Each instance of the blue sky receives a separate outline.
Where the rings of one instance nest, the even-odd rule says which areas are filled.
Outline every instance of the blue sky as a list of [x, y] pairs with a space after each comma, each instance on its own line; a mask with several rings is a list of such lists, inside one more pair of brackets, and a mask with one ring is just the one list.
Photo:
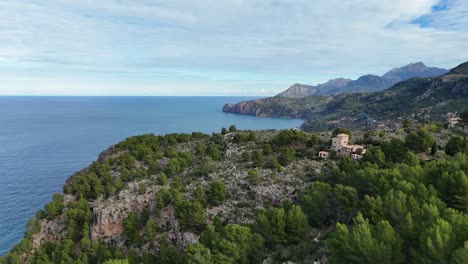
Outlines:
[[272, 95], [295, 83], [317, 84], [336, 77], [354, 78], [367, 73], [382, 74], [389, 69], [421, 60], [430, 66], [450, 68], [468, 60], [468, 0], [395, 0], [391, 1], [369, 0], [331, 0], [321, 1], [299, 0], [242, 0], [194, 1], [122, 0], [7, 0], [0, 3], [0, 95]]

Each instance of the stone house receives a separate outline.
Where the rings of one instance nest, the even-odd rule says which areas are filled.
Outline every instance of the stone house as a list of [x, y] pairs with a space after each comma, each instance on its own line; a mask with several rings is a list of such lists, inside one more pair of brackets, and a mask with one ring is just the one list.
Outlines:
[[338, 157], [348, 156], [352, 158], [353, 159], [361, 159], [363, 154], [365, 153], [365, 149], [364, 146], [355, 144], [349, 144], [349, 135], [345, 134], [342, 133], [332, 138], [332, 145], [331, 149], [335, 151], [336, 151]]

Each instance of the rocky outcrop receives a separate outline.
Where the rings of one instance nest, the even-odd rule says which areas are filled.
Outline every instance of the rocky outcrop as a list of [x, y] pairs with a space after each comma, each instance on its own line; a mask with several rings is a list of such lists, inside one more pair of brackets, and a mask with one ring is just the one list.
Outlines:
[[259, 101], [246, 101], [235, 104], [225, 104], [223, 108], [223, 112], [240, 114], [251, 115], [257, 116], [259, 113], [258, 109], [259, 111], [260, 106], [258, 102]]
[[149, 204], [154, 204], [154, 198], [157, 191], [156, 189], [147, 192], [143, 194], [135, 195], [138, 190], [138, 185], [133, 182], [128, 184], [128, 188], [121, 191], [117, 196], [104, 200], [96, 200], [92, 205], [93, 216], [95, 220], [93, 225], [91, 228], [91, 239], [95, 240], [100, 239], [106, 242], [117, 241], [122, 240], [123, 224], [124, 219], [133, 211], [140, 211], [145, 207], [151, 208]]
[[32, 253], [33, 252], [42, 245], [47, 242], [54, 242], [60, 240], [61, 236], [63, 233], [65, 226], [62, 216], [53, 220], [44, 219], [40, 220], [40, 225], [41, 227], [38, 233], [33, 234], [32, 239], [33, 243], [32, 248]]
[[93, 214], [95, 219], [95, 223], [91, 229], [91, 237], [93, 240], [98, 239], [115, 239], [121, 236], [123, 232], [123, 220], [127, 217], [129, 212], [121, 208], [114, 206], [110, 207], [104, 208], [93, 208]]

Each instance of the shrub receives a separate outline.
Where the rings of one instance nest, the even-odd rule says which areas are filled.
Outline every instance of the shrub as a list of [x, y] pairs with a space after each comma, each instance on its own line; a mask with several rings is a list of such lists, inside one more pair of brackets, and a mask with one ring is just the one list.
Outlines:
[[249, 170], [248, 175], [248, 179], [250, 184], [252, 184], [256, 185], [260, 183], [261, 179], [259, 172], [255, 170]]
[[208, 193], [208, 198], [209, 202], [213, 205], [218, 205], [222, 203], [225, 199], [227, 190], [225, 184], [219, 181], [215, 181], [210, 184], [210, 187]]

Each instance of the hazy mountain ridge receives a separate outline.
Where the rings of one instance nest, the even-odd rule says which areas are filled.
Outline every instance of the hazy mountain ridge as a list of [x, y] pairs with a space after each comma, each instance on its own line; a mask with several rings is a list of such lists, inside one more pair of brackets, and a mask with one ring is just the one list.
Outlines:
[[[411, 116], [436, 120], [444, 120], [446, 112], [460, 110], [468, 104], [468, 63], [463, 63], [449, 72], [439, 77], [419, 78], [413, 78], [409, 80], [400, 82], [386, 90], [368, 93], [346, 93], [330, 96], [313, 95], [301, 98], [288, 98], [279, 96], [252, 101], [244, 102], [233, 105], [229, 104], [225, 105], [223, 111], [228, 112], [261, 116], [297, 118], [301, 118], [306, 120], [302, 127], [308, 129], [327, 129], [338, 126], [345, 126], [354, 128], [364, 126], [370, 123], [394, 123], [396, 118], [409, 117]], [[255, 109], [255, 111], [242, 111], [246, 109]]]
[[340, 78], [332, 79], [325, 83], [315, 86], [300, 84], [297, 83], [290, 87], [276, 96], [281, 97], [300, 98], [312, 95], [333, 95], [341, 93], [362, 92], [371, 92], [383, 90], [389, 88], [398, 82], [417, 77], [434, 77], [442, 75], [448, 72], [446, 69], [434, 67], [427, 67], [423, 62], [416, 62], [400, 67], [394, 68], [381, 76], [370, 74], [364, 75], [355, 80]]
[[433, 77], [442, 75], [448, 72], [448, 70], [442, 68], [432, 67], [428, 67], [421, 62], [413, 63], [404, 66], [399, 68], [395, 68], [384, 74], [382, 77], [388, 80], [394, 81], [395, 83], [401, 81], [416, 77]]

